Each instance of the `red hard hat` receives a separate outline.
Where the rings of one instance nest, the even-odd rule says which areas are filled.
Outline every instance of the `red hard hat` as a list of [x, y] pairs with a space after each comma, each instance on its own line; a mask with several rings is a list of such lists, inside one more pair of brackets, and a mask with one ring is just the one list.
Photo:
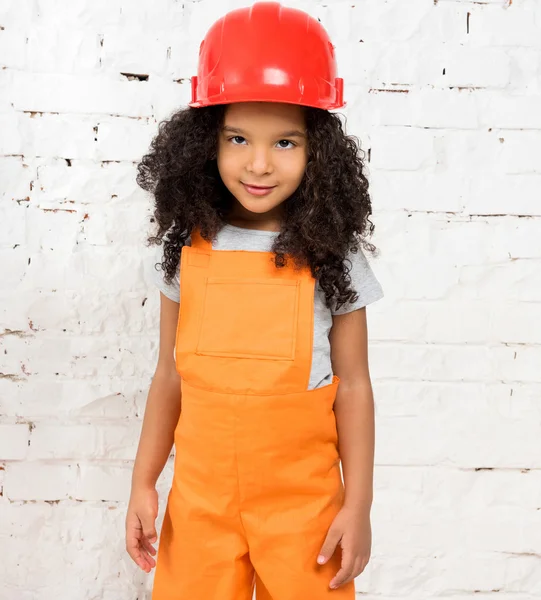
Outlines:
[[251, 101], [283, 102], [326, 109], [345, 107], [343, 99], [343, 79], [336, 77], [336, 66], [334, 48], [323, 26], [308, 14], [296, 9], [283, 7], [277, 2], [257, 2], [252, 6], [231, 11], [212, 25], [200, 46], [198, 70], [197, 76], [192, 77], [192, 100], [188, 106], [195, 107]]

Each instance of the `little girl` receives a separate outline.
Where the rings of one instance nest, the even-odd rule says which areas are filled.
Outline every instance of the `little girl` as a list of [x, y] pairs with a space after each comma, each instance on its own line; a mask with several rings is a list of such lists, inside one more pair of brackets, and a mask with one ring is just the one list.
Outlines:
[[[161, 124], [150, 151], [139, 164], [137, 182], [155, 196], [158, 233], [151, 241], [163, 241], [160, 330], [159, 359], [149, 394], [133, 473], [131, 495], [126, 520], [126, 551], [146, 573], [156, 566], [152, 600], [251, 600], [255, 588], [258, 600], [354, 599], [354, 578], [362, 572], [370, 558], [374, 431], [373, 397], [368, 367], [366, 306], [384, 295], [360, 247], [376, 250], [365, 238], [373, 232], [368, 186], [355, 138], [345, 135], [339, 118], [329, 110], [343, 106], [343, 81], [337, 77], [333, 47], [323, 27], [306, 13], [271, 2], [257, 2], [250, 8], [234, 10], [213, 25], [201, 45], [197, 77], [192, 77], [192, 103]], [[155, 485], [174, 444], [176, 450], [173, 476], [155, 563], [158, 499]]]

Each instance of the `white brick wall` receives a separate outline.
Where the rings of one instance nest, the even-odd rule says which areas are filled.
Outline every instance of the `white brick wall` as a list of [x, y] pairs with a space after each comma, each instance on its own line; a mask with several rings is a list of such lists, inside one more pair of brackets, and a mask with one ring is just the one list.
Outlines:
[[[370, 157], [369, 170], [380, 259], [372, 263], [387, 296], [369, 309], [371, 370], [377, 406], [377, 437], [372, 559], [356, 584], [360, 597], [372, 600], [448, 598], [455, 600], [495, 596], [500, 600], [537, 600], [541, 595], [541, 8], [540, 0], [315, 0], [290, 3], [320, 18], [336, 44], [340, 71], [346, 81], [348, 131], [359, 136]], [[0, 500], [0, 600], [149, 600], [152, 577], [140, 572], [124, 552], [124, 520], [132, 466], [147, 392], [157, 355], [159, 297], [147, 280], [153, 251], [144, 247], [152, 204], [135, 183], [135, 164], [146, 150], [159, 122], [190, 98], [189, 77], [195, 73], [198, 45], [208, 26], [223, 12], [249, 2], [214, 0], [0, 0]], [[170, 463], [160, 480], [161, 518], [171, 475]], [[149, 75], [145, 82], [121, 73]]]

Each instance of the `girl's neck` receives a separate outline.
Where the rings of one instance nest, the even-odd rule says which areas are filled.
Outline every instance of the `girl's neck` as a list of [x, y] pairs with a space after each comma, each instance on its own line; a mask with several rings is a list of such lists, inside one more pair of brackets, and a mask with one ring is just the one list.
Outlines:
[[275, 206], [272, 210], [261, 214], [253, 213], [244, 208], [240, 202], [233, 197], [233, 201], [227, 212], [224, 220], [229, 224], [240, 228], [263, 231], [279, 232], [281, 228], [284, 211], [284, 206], [280, 205]]
[[228, 217], [226, 221], [230, 225], [241, 228], [246, 229], [265, 231], [280, 232], [280, 223], [271, 221], [251, 221], [243, 219], [238, 218]]
[[282, 221], [281, 217], [282, 211], [275, 210], [260, 214], [255, 214], [245, 210], [241, 207], [235, 207], [225, 216], [225, 221], [230, 224], [241, 228], [264, 231], [269, 231], [280, 232]]

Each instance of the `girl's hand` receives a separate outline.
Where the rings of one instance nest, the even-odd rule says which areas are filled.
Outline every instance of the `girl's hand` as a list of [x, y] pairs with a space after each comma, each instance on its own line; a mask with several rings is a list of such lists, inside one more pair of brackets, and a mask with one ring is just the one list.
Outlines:
[[156, 550], [151, 544], [155, 542], [157, 538], [155, 523], [158, 512], [158, 493], [154, 487], [141, 487], [132, 489], [126, 517], [126, 549], [129, 555], [139, 567], [148, 573], [157, 564], [152, 557], [156, 554]]
[[325, 564], [333, 554], [339, 542], [342, 549], [342, 557], [341, 568], [330, 583], [330, 587], [334, 589], [352, 580], [362, 572], [369, 561], [371, 549], [371, 529], [369, 513], [365, 511], [358, 511], [344, 506], [336, 516], [328, 531], [325, 541], [317, 560], [318, 564]]

